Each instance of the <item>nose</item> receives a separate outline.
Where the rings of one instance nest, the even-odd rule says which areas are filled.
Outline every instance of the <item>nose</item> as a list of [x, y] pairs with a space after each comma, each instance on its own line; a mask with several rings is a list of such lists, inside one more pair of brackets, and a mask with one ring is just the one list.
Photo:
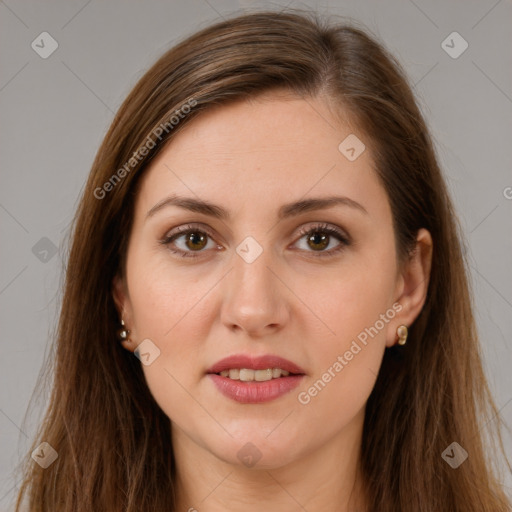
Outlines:
[[239, 330], [252, 337], [262, 337], [282, 329], [287, 322], [290, 314], [286, 295], [287, 289], [275, 270], [269, 250], [264, 250], [256, 260], [249, 263], [237, 254], [234, 256], [232, 269], [225, 277], [223, 285], [223, 297], [221, 313], [221, 320], [229, 329], [234, 331]]

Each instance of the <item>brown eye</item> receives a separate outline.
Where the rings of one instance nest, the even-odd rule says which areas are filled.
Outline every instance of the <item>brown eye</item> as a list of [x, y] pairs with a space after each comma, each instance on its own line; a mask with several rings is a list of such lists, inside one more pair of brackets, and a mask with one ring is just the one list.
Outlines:
[[185, 244], [189, 249], [194, 250], [199, 250], [205, 247], [207, 242], [207, 235], [200, 232], [191, 232], [185, 235]]
[[[185, 226], [181, 226], [166, 236], [160, 242], [168, 247], [170, 251], [183, 257], [198, 257], [200, 252], [205, 252], [204, 249], [217, 247], [209, 233], [192, 225]], [[209, 241], [211, 245], [208, 246]]]
[[312, 234], [308, 235], [307, 242], [310, 247], [315, 250], [322, 250], [326, 248], [329, 244], [330, 236], [317, 231]]
[[[298, 248], [307, 252], [319, 253], [313, 255], [320, 257], [326, 256], [326, 257], [335, 255], [349, 245], [350, 245], [350, 239], [341, 229], [325, 224], [321, 224], [308, 229], [303, 229], [300, 233], [301, 237], [299, 240], [305, 239], [305, 244]], [[334, 244], [334, 247], [327, 250], [325, 249]], [[339, 241], [336, 246], [335, 241]]]

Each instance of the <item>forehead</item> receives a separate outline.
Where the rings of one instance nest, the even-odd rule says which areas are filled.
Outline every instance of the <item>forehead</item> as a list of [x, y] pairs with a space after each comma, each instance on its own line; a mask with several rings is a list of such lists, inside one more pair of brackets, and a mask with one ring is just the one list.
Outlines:
[[331, 195], [335, 193], [346, 195], [359, 202], [369, 197], [384, 193], [373, 170], [373, 163], [369, 149], [365, 149], [356, 160], [350, 161], [338, 148], [348, 136], [356, 136], [364, 142], [364, 134], [357, 132], [348, 121], [344, 122], [330, 111], [327, 103], [318, 98], [301, 98], [291, 94], [271, 94], [218, 106], [201, 114], [184, 127], [157, 156], [146, 171], [139, 190], [138, 204], [147, 211], [167, 194], [175, 193], [209, 199], [221, 204], [233, 204], [235, 212], [254, 205], [267, 206], [287, 203], [291, 200], [307, 196]]
[[272, 154], [277, 163], [288, 160], [310, 162], [319, 158], [320, 154], [324, 154], [326, 158], [336, 159], [338, 155], [338, 145], [344, 137], [353, 131], [347, 118], [343, 124], [335, 120], [326, 103], [318, 99], [299, 97], [290, 93], [281, 92], [267, 94], [214, 107], [203, 113], [187, 125], [170, 143], [174, 150], [183, 156], [188, 155], [195, 163], [211, 159], [213, 155], [216, 162], [229, 161], [243, 156], [244, 161], [257, 163], [261, 154], [267, 165], [271, 163], [265, 155]]

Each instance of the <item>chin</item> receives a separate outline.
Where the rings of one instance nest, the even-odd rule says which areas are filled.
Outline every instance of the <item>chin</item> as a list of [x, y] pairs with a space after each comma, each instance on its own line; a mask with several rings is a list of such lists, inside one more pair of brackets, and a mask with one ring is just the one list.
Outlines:
[[304, 447], [304, 438], [295, 440], [288, 436], [271, 434], [267, 439], [261, 431], [254, 430], [254, 436], [248, 430], [242, 435], [234, 436], [233, 438], [225, 439], [215, 445], [208, 443], [211, 453], [218, 458], [231, 465], [242, 467], [252, 470], [265, 469], [269, 470], [279, 468], [291, 463], [299, 457], [298, 446], [302, 450]]

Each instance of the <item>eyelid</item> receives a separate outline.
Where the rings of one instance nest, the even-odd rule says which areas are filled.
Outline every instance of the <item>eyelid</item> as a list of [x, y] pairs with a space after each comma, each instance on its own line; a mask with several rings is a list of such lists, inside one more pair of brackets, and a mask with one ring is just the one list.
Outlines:
[[327, 232], [340, 238], [342, 242], [346, 243], [347, 245], [351, 244], [351, 239], [345, 230], [333, 224], [328, 223], [324, 222], [319, 222], [317, 223], [313, 223], [313, 225], [302, 226], [299, 231], [297, 236], [301, 237], [311, 232], [317, 231], [322, 232]]
[[305, 251], [298, 249], [291, 249], [293, 250], [305, 253], [307, 258], [319, 260], [333, 258], [340, 255], [348, 246], [352, 245], [352, 240], [346, 231], [337, 225], [324, 222], [318, 222], [311, 225], [301, 227], [296, 239], [293, 243], [293, 246], [305, 236], [313, 232], [327, 233], [329, 237], [334, 237], [339, 241], [339, 245], [328, 250], [320, 251]]
[[187, 223], [174, 228], [166, 233], [161, 241], [161, 243], [166, 242], [168, 243], [171, 239], [180, 235], [186, 234], [192, 231], [203, 232], [208, 235], [211, 239], [215, 239], [212, 230], [207, 226], [201, 223]]
[[[178, 254], [183, 255], [183, 252], [187, 253], [191, 257], [195, 257], [194, 251], [183, 251], [179, 249], [171, 249], [170, 245], [173, 240], [187, 234], [191, 232], [204, 232], [211, 240], [216, 242], [216, 238], [213, 234], [211, 229], [205, 225], [201, 223], [187, 223], [187, 224], [178, 226], [165, 234], [163, 238], [158, 241], [163, 245], [166, 246], [173, 252]], [[200, 253], [205, 251], [196, 251]]]
[[[304, 251], [312, 253], [314, 257], [327, 257], [334, 256], [347, 246], [352, 244], [351, 238], [345, 230], [335, 225], [324, 222], [314, 222], [308, 225], [302, 226], [299, 231], [294, 237], [294, 241], [292, 245], [297, 243], [303, 237], [308, 234], [316, 231], [321, 232], [328, 233], [328, 236], [335, 236], [341, 244], [337, 247], [326, 251]], [[200, 253], [207, 252], [203, 250], [199, 251], [184, 251], [180, 249], [174, 249], [170, 247], [173, 240], [191, 232], [204, 232], [210, 239], [216, 243], [216, 238], [209, 227], [201, 223], [187, 223], [187, 224], [176, 227], [165, 235], [159, 242], [167, 247], [170, 251], [179, 255], [184, 258], [189, 257], [193, 258], [200, 257]]]

